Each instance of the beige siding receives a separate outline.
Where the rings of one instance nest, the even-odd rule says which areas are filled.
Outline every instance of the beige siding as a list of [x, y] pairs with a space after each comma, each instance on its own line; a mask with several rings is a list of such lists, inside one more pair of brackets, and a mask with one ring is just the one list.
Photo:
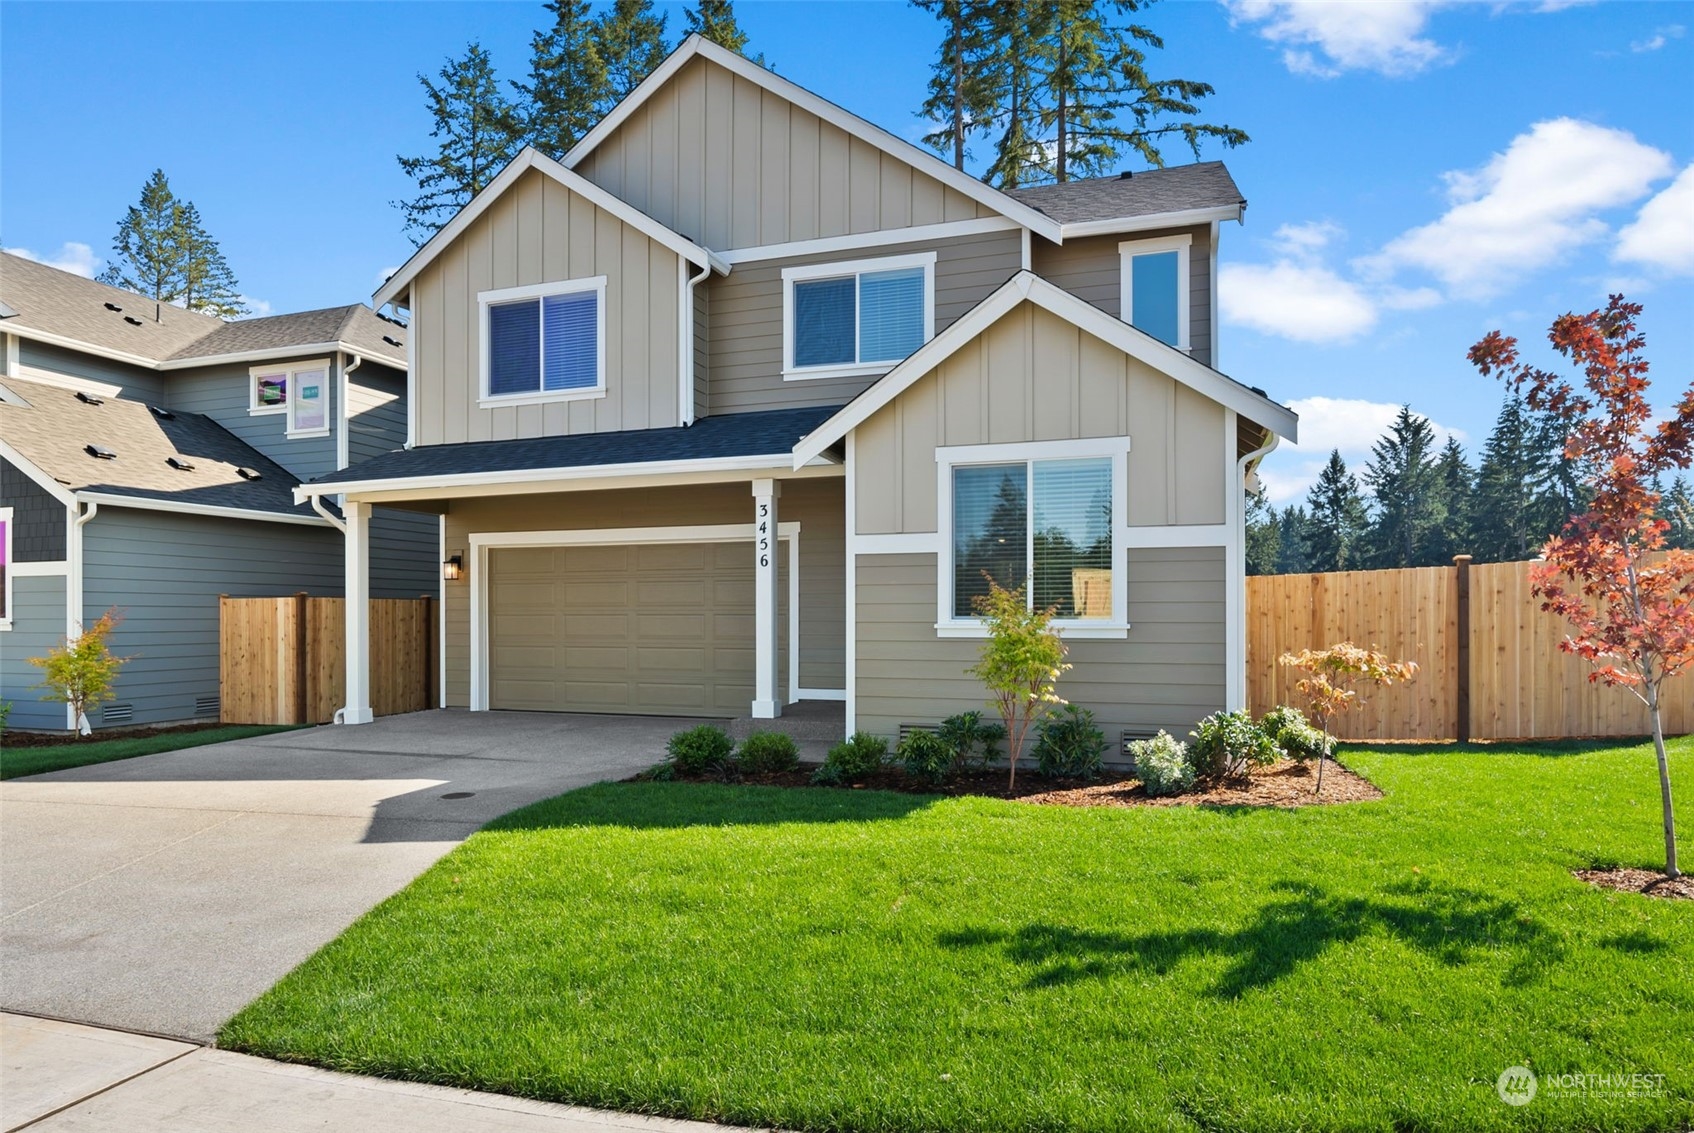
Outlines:
[[793, 258], [740, 265], [729, 275], [709, 282], [711, 325], [708, 405], [711, 413], [730, 413], [791, 406], [844, 404], [877, 379], [873, 377], [788, 381], [782, 379], [784, 339], [782, 269], [796, 265], [850, 261], [935, 251], [935, 330], [938, 334], [1019, 271], [1021, 251], [1019, 233], [1011, 230], [935, 242]]
[[1226, 444], [1223, 407], [1041, 308], [1025, 302], [856, 429], [856, 529], [860, 534], [936, 532], [937, 528], [935, 447], [1130, 436], [1128, 517], [1130, 525], [1213, 524], [1224, 522]]
[[[675, 426], [678, 422], [678, 256], [539, 172], [531, 171], [419, 274], [412, 289], [419, 404], [419, 444], [431, 444]], [[596, 399], [485, 409], [478, 407], [481, 345], [477, 295], [484, 290], [592, 277], [606, 275], [605, 326], [606, 396]]]
[[1191, 356], [1204, 364], [1215, 365], [1211, 356], [1212, 304], [1211, 267], [1211, 230], [1207, 224], [1186, 228], [1069, 239], [1061, 246], [1037, 237], [1032, 239], [1032, 263], [1034, 272], [1115, 318], [1121, 318], [1121, 258], [1118, 248], [1123, 241], [1187, 234], [1193, 239], [1190, 249], [1190, 330]]
[[[753, 503], [747, 482], [718, 485], [502, 497], [452, 501], [447, 514], [447, 554], [468, 554], [470, 533], [483, 532], [659, 527], [752, 523]], [[778, 508], [780, 522], [800, 522], [800, 683], [808, 689], [842, 689], [845, 681], [845, 601], [843, 480], [833, 478], [784, 481]], [[446, 615], [447, 704], [462, 707], [469, 704], [469, 609], [470, 579], [444, 583]]]
[[[1068, 659], [1073, 667], [1060, 682], [1059, 695], [1092, 711], [1114, 745], [1125, 728], [1163, 728], [1182, 739], [1200, 718], [1225, 705], [1225, 561], [1222, 547], [1130, 550], [1127, 554], [1130, 631], [1127, 640], [1071, 641]], [[937, 614], [936, 563], [934, 554], [861, 555], [857, 560], [857, 727], [892, 737], [902, 723], [932, 724], [949, 714], [986, 706], [982, 686], [964, 671], [975, 661], [980, 641], [938, 638], [933, 628]]]
[[668, 226], [713, 249], [723, 250], [975, 218], [990, 213], [970, 198], [713, 63], [696, 58], [653, 95], [580, 163], [576, 171]]

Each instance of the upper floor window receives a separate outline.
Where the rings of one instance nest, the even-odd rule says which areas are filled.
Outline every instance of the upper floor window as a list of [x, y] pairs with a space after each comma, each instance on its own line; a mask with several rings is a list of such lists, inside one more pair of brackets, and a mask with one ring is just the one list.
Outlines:
[[604, 304], [607, 279], [602, 277], [479, 292], [482, 348], [481, 402], [485, 405], [519, 404], [605, 395], [604, 338]]
[[1190, 349], [1189, 271], [1191, 236], [1170, 237], [1120, 242], [1122, 320], [1180, 350]]
[[250, 369], [250, 413], [255, 415], [268, 414], [287, 414], [287, 434], [292, 437], [322, 436], [329, 434], [329, 386], [330, 364], [327, 358], [278, 366], [258, 366]]
[[933, 337], [934, 279], [934, 252], [843, 263], [784, 268], [784, 378], [803, 379], [884, 373]]

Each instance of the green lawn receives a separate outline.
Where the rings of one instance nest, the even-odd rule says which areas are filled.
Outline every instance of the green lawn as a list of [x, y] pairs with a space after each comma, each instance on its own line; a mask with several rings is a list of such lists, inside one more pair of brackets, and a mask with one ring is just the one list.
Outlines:
[[192, 731], [166, 732], [144, 737], [110, 740], [91, 739], [83, 742], [37, 747], [11, 747], [0, 741], [0, 780], [171, 751], [291, 730], [298, 725], [232, 725]]
[[[224, 1028], [223, 1046], [343, 1069], [628, 1110], [814, 1130], [1687, 1130], [1694, 1117], [1694, 904], [1592, 890], [1568, 872], [1594, 863], [1659, 864], [1658, 795], [1650, 748], [1350, 750], [1343, 758], [1387, 791], [1382, 801], [1288, 812], [1167, 808], [1073, 810], [989, 800], [664, 783], [599, 785], [537, 804], [491, 825], [313, 957]], [[1665, 1074], [1657, 1096], [1560, 1095], [1548, 1074]], [[1541, 1094], [1521, 1109], [1497, 1099], [1496, 1076], [1516, 1063], [1543, 1074]], [[1684, 782], [1681, 823], [1694, 843], [1694, 741], [1672, 750]]]

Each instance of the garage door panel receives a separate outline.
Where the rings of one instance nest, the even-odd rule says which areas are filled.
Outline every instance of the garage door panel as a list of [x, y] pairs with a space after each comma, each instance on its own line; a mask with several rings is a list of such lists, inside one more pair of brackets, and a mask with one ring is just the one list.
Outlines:
[[613, 673], [625, 673], [632, 670], [632, 651], [629, 647], [620, 645], [568, 645], [563, 648], [561, 668], [572, 675], [590, 675], [596, 672]]
[[555, 557], [548, 569], [553, 574], [571, 574], [596, 571], [617, 575], [625, 574], [631, 567], [631, 548], [623, 545], [586, 545], [551, 549], [549, 553]]
[[635, 695], [639, 704], [668, 704], [677, 708], [703, 712], [715, 707], [708, 699], [708, 690], [698, 683], [669, 683], [661, 681], [643, 682], [635, 684]]
[[598, 580], [592, 577], [577, 579], [573, 577], [570, 585], [557, 587], [558, 594], [556, 600], [562, 609], [569, 611], [591, 613], [611, 608], [626, 607], [630, 602], [630, 583], [623, 579], [610, 579]]
[[618, 612], [589, 614], [583, 613], [568, 613], [558, 618], [560, 638], [567, 642], [601, 643], [609, 641], [623, 642], [630, 631], [629, 623], [634, 615]]
[[687, 675], [698, 680], [708, 671], [710, 658], [714, 652], [702, 647], [639, 646], [635, 650], [637, 669], [643, 675]]
[[560, 650], [550, 643], [533, 645], [518, 644], [502, 641], [492, 649], [495, 669], [503, 670], [507, 667], [535, 670], [552, 670], [558, 663]]
[[635, 569], [645, 572], [650, 571], [658, 572], [669, 571], [685, 576], [700, 576], [712, 568], [711, 544], [647, 544], [633, 548]]
[[706, 606], [709, 592], [707, 580], [697, 579], [644, 579], [637, 584], [635, 605], [641, 609], [672, 607], [687, 609], [700, 609]]

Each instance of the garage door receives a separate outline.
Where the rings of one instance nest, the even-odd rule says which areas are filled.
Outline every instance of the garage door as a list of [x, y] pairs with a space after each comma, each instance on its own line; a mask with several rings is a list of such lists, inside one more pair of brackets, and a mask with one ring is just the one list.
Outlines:
[[[747, 714], [754, 692], [754, 560], [748, 542], [509, 548], [489, 552], [489, 691], [491, 708], [674, 715], [738, 716]], [[778, 590], [786, 608], [786, 576]]]

